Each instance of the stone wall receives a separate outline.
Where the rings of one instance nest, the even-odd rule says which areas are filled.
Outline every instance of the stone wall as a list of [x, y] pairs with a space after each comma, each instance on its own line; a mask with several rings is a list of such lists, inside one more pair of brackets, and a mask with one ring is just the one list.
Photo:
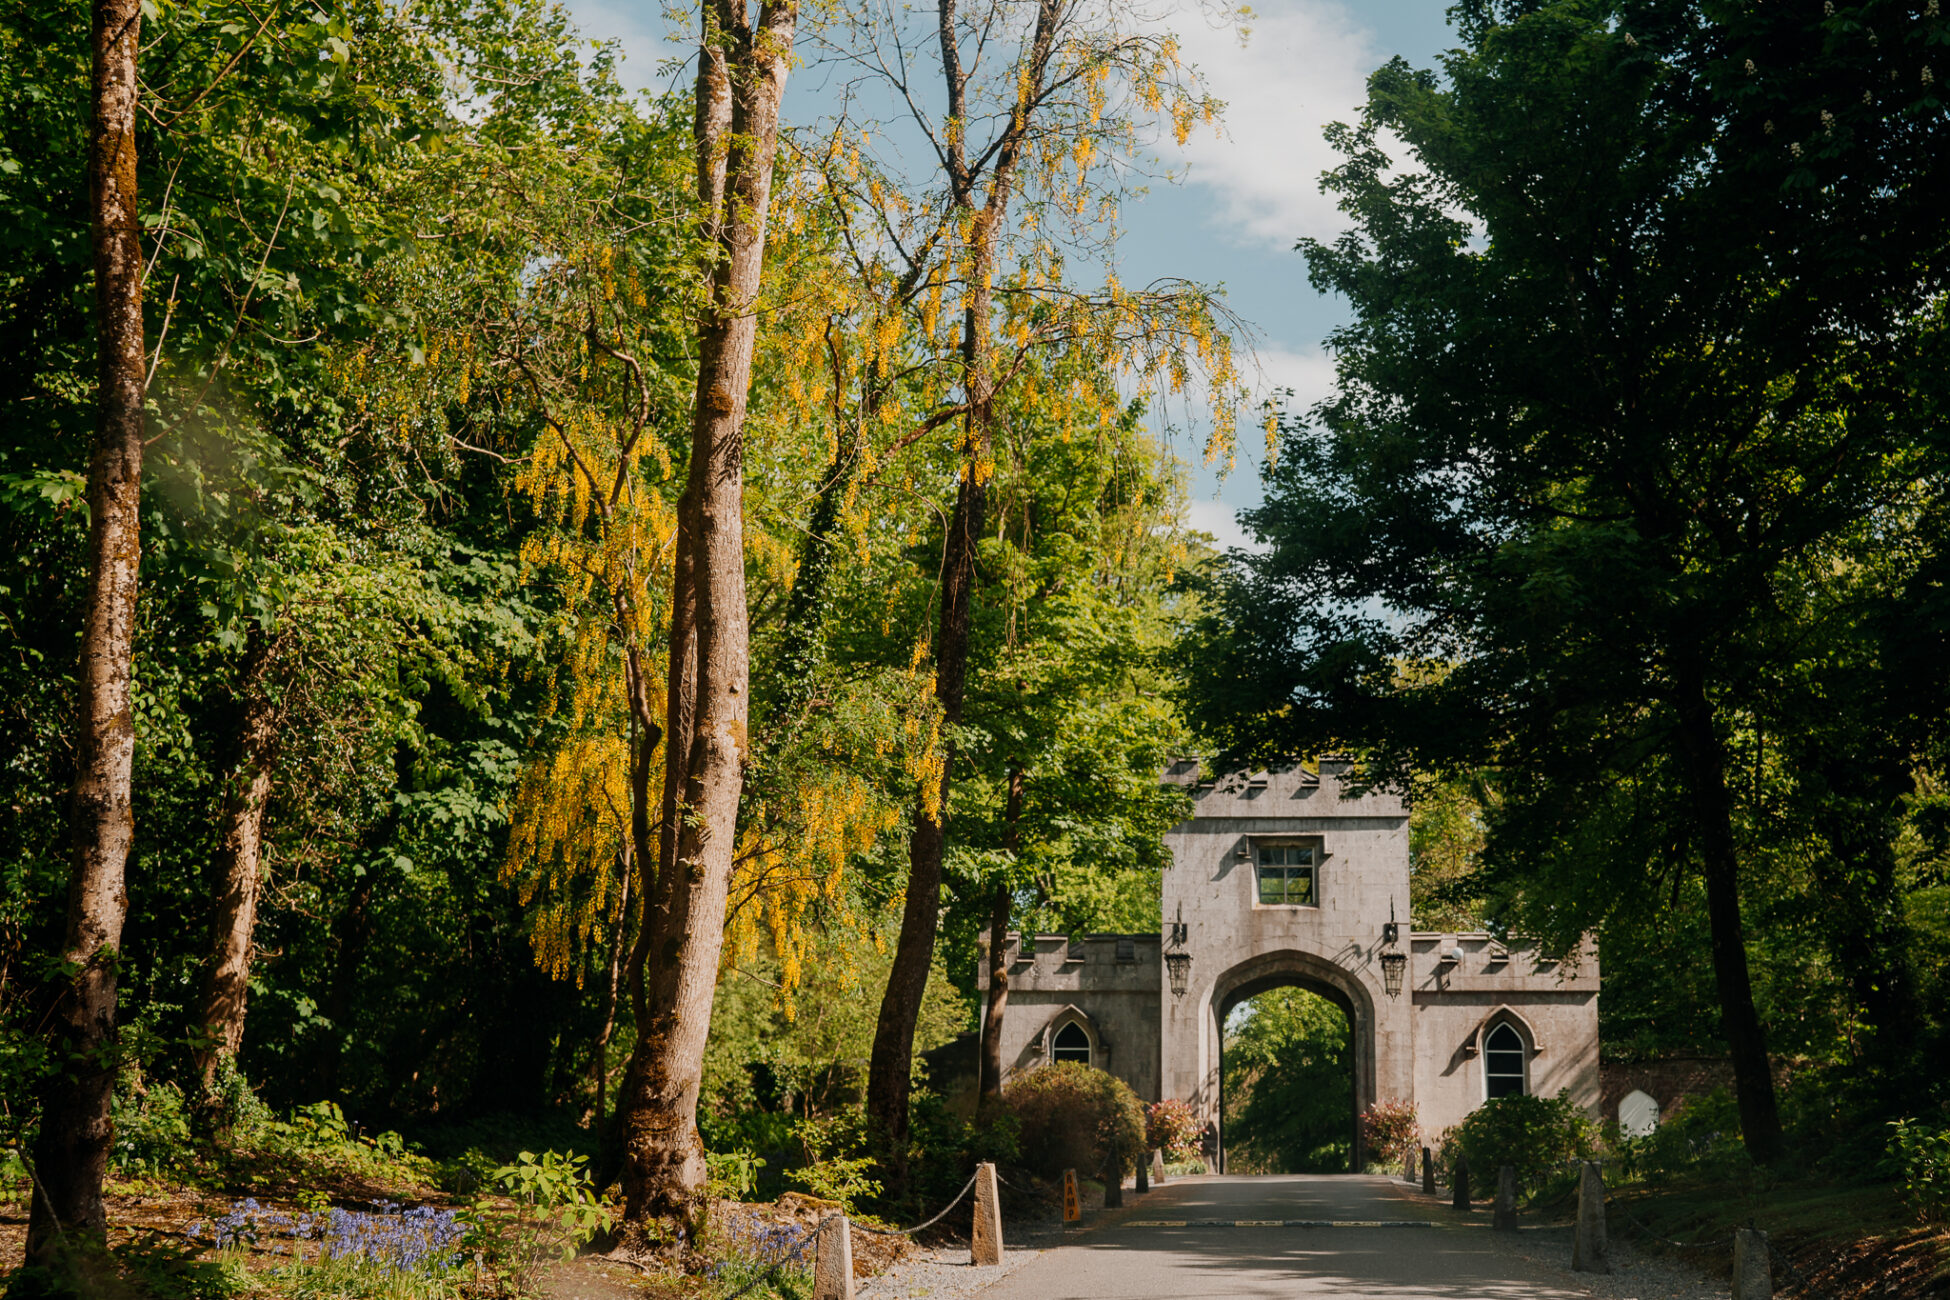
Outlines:
[[1566, 1089], [1574, 1101], [1598, 1118], [1600, 1103], [1597, 1006], [1599, 967], [1595, 946], [1588, 943], [1575, 962], [1551, 961], [1529, 945], [1506, 946], [1487, 934], [1417, 933], [1412, 936], [1408, 983], [1412, 992], [1417, 1053], [1414, 1094], [1423, 1131], [1433, 1137], [1462, 1119], [1486, 1098], [1482, 1048], [1484, 1038], [1499, 1020], [1511, 1023], [1528, 1047], [1526, 1091], [1548, 1097]]
[[[1047, 1061], [1050, 1040], [1059, 1024], [1074, 1018], [1092, 1039], [1092, 1063], [1124, 1080], [1145, 1102], [1159, 1100], [1159, 997], [1163, 980], [1159, 935], [1088, 935], [1074, 943], [1062, 935], [1037, 935], [1025, 943], [1021, 935], [1010, 934], [1009, 1001], [1003, 1029], [1002, 1054], [1005, 1076]], [[988, 988], [988, 964], [985, 952], [978, 969], [978, 987], [986, 999]]]
[[[1165, 836], [1173, 860], [1160, 885], [1164, 935], [1010, 936], [1011, 1000], [1002, 1028], [1005, 1072], [1033, 1069], [1048, 1059], [1055, 1031], [1073, 1020], [1089, 1035], [1093, 1063], [1125, 1080], [1146, 1102], [1168, 1097], [1190, 1101], [1202, 1121], [1220, 1122], [1220, 1046], [1225, 1017], [1239, 1003], [1269, 988], [1298, 985], [1339, 1004], [1353, 1032], [1355, 1110], [1381, 1100], [1413, 1100], [1425, 1132], [1436, 1137], [1484, 1101], [1483, 1041], [1498, 1020], [1508, 1021], [1526, 1043], [1526, 1090], [1549, 1096], [1564, 1091], [1595, 1115], [1601, 1104], [1598, 1064], [1598, 957], [1590, 943], [1570, 962], [1548, 960], [1530, 947], [1506, 948], [1488, 934], [1409, 934], [1408, 814], [1398, 796], [1353, 788], [1347, 764], [1328, 759], [1315, 771], [1300, 767], [1201, 782], [1197, 762], [1174, 763], [1163, 778], [1193, 796], [1193, 815]], [[1258, 851], [1270, 844], [1309, 845], [1318, 851], [1312, 902], [1261, 902]], [[1391, 918], [1397, 927], [1395, 950], [1410, 957], [1402, 989], [1388, 996], [1381, 965]], [[1185, 990], [1171, 991], [1166, 956], [1182, 959]], [[986, 956], [977, 983], [987, 996]]]
[[[1167, 773], [1194, 793], [1194, 815], [1165, 836], [1174, 860], [1163, 881], [1162, 900], [1166, 929], [1182, 921], [1191, 965], [1188, 992], [1164, 997], [1162, 1038], [1165, 1094], [1190, 1101], [1205, 1120], [1219, 1120], [1219, 1042], [1225, 1016], [1236, 1003], [1267, 989], [1291, 984], [1318, 992], [1343, 1007], [1354, 1035], [1356, 1108], [1383, 1097], [1412, 1096], [1414, 1056], [1409, 998], [1386, 997], [1378, 960], [1384, 946], [1382, 927], [1392, 913], [1405, 924], [1408, 916], [1407, 811], [1398, 797], [1380, 792], [1355, 793], [1345, 781], [1348, 765], [1326, 759], [1317, 774], [1300, 767], [1198, 785], [1194, 774]], [[1266, 840], [1313, 840], [1321, 850], [1314, 906], [1262, 905], [1256, 889], [1255, 855], [1259, 844]]]

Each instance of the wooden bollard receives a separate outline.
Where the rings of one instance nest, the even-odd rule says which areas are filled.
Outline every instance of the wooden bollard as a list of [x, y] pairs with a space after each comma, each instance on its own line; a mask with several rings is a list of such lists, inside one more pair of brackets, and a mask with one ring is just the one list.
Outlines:
[[1003, 1263], [1005, 1253], [997, 1177], [994, 1163], [979, 1163], [976, 1171], [974, 1221], [971, 1236], [971, 1264], [975, 1266], [996, 1266]]
[[1135, 1191], [1140, 1194], [1147, 1193], [1150, 1189], [1149, 1177], [1150, 1163], [1148, 1158], [1136, 1162], [1135, 1183]]
[[1117, 1142], [1112, 1142], [1105, 1169], [1104, 1202], [1104, 1209], [1121, 1208], [1123, 1204], [1122, 1170], [1121, 1147]]
[[1063, 1176], [1063, 1219], [1066, 1224], [1079, 1221], [1081, 1217], [1077, 1177], [1074, 1169], [1065, 1169]]
[[1153, 1149], [1151, 1153], [1151, 1183], [1156, 1186], [1162, 1186], [1166, 1181], [1164, 1158], [1160, 1149]]
[[836, 1214], [825, 1221], [818, 1229], [813, 1284], [813, 1300], [854, 1300], [854, 1285], [849, 1221], [844, 1214]]
[[1766, 1234], [1758, 1230], [1742, 1228], [1735, 1231], [1732, 1288], [1732, 1300], [1772, 1300], [1773, 1292], [1770, 1255]]
[[1456, 1160], [1453, 1178], [1452, 1199], [1452, 1208], [1465, 1212], [1472, 1210], [1469, 1171], [1466, 1159], [1459, 1154]]
[[1422, 1190], [1425, 1194], [1433, 1196], [1436, 1192], [1436, 1186], [1431, 1149], [1425, 1146], [1421, 1148], [1422, 1184]]
[[1604, 1187], [1599, 1163], [1585, 1160], [1582, 1165], [1579, 1189], [1578, 1208], [1572, 1258], [1572, 1270], [1581, 1272], [1610, 1273], [1605, 1215]]
[[1513, 1166], [1507, 1164], [1500, 1166], [1493, 1215], [1493, 1229], [1500, 1231], [1516, 1231], [1518, 1226], [1517, 1219], [1517, 1185], [1516, 1172]]

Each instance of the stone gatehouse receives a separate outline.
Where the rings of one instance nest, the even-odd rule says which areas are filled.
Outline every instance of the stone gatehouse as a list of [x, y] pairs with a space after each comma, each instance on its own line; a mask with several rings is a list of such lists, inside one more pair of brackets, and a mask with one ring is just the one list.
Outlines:
[[[1164, 780], [1189, 787], [1195, 812], [1165, 837], [1173, 859], [1162, 880], [1162, 934], [1011, 937], [1010, 990], [1002, 1028], [1003, 1069], [1016, 1073], [1055, 1059], [1088, 1061], [1124, 1079], [1143, 1100], [1186, 1099], [1219, 1134], [1220, 1031], [1233, 1006], [1263, 991], [1292, 984], [1316, 992], [1341, 1007], [1352, 1030], [1355, 1110], [1382, 1099], [1414, 1102], [1425, 1134], [1439, 1134], [1489, 1097], [1517, 1091], [1553, 1095], [1563, 1090], [1595, 1115], [1600, 1099], [1597, 1003], [1600, 970], [1594, 944], [1564, 962], [1483, 933], [1410, 932], [1408, 817], [1400, 798], [1377, 792], [1344, 796], [1345, 763], [1324, 759], [1317, 774], [1300, 766], [1200, 783], [1198, 762], [1186, 760], [1170, 767]], [[977, 985], [987, 998], [987, 961], [982, 960]], [[1355, 1163], [1364, 1160], [1355, 1130]]]

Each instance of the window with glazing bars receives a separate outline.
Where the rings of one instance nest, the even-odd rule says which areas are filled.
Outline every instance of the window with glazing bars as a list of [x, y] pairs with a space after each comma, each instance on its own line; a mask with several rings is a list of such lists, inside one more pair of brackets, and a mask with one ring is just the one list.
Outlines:
[[1526, 1090], [1526, 1049], [1522, 1036], [1506, 1021], [1495, 1026], [1487, 1036], [1484, 1046], [1486, 1095], [1490, 1099], [1524, 1094]]
[[1317, 906], [1317, 872], [1320, 853], [1318, 844], [1262, 844], [1257, 848], [1258, 898], [1260, 904]]

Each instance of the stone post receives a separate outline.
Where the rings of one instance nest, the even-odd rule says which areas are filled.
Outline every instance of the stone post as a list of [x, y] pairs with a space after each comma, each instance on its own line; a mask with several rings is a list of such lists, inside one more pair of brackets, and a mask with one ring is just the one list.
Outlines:
[[1517, 1178], [1513, 1166], [1506, 1164], [1500, 1166], [1493, 1215], [1493, 1229], [1500, 1231], [1517, 1231]]
[[1063, 1219], [1066, 1224], [1077, 1222], [1081, 1217], [1077, 1177], [1074, 1169], [1066, 1169], [1063, 1174]]
[[1161, 1149], [1154, 1149], [1151, 1153], [1151, 1181], [1153, 1185], [1162, 1186], [1166, 1180], [1165, 1165]]
[[1406, 1182], [1413, 1184], [1416, 1180], [1416, 1149], [1412, 1147], [1406, 1150], [1403, 1178]]
[[854, 1300], [854, 1285], [849, 1222], [845, 1214], [836, 1214], [824, 1221], [818, 1229], [813, 1285], [813, 1300]]
[[971, 1264], [975, 1266], [995, 1266], [1003, 1263], [1005, 1251], [996, 1171], [993, 1163], [983, 1162], [978, 1165], [976, 1172], [974, 1218], [971, 1240]]
[[1600, 1166], [1596, 1161], [1585, 1161], [1582, 1165], [1575, 1236], [1572, 1257], [1572, 1271], [1599, 1273], [1610, 1273], [1605, 1215], [1605, 1195]]
[[1422, 1190], [1425, 1194], [1433, 1196], [1436, 1192], [1436, 1186], [1431, 1149], [1425, 1146], [1421, 1148], [1422, 1182]]
[[1121, 1208], [1123, 1203], [1121, 1144], [1113, 1138], [1104, 1171], [1104, 1209]]
[[1469, 1172], [1466, 1160], [1459, 1154], [1456, 1160], [1453, 1178], [1452, 1199], [1452, 1208], [1466, 1213], [1471, 1210], [1471, 1198]]
[[1773, 1292], [1770, 1254], [1765, 1233], [1755, 1229], [1739, 1229], [1735, 1231], [1732, 1300], [1772, 1300]]

